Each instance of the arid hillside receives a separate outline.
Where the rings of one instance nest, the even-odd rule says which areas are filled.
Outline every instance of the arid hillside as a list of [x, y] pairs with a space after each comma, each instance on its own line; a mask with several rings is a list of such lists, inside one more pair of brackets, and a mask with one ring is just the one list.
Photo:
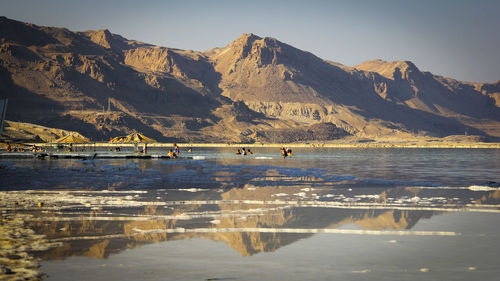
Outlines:
[[252, 34], [244, 34], [225, 47], [199, 52], [174, 49], [126, 39], [107, 30], [75, 32], [62, 28], [44, 27], [0, 17], [0, 96], [9, 98], [7, 120], [29, 123], [79, 132], [95, 140], [106, 140], [112, 137], [138, 131], [161, 141], [214, 142], [259, 142], [328, 141], [351, 135], [361, 138], [379, 139], [404, 139], [418, 137], [444, 137], [452, 135], [477, 135], [488, 140], [500, 139], [500, 81], [490, 84], [462, 82], [420, 71], [412, 62], [398, 62], [370, 61], [354, 67], [348, 67], [322, 59], [272, 38], [262, 38]]

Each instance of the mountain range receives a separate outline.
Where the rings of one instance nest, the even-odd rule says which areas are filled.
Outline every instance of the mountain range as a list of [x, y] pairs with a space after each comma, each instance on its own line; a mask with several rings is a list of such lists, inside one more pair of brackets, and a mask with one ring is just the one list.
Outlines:
[[262, 38], [253, 34], [243, 34], [227, 46], [204, 51], [181, 50], [130, 40], [106, 30], [74, 32], [64, 28], [44, 27], [0, 17], [0, 98], [9, 98], [6, 120], [29, 123], [79, 132], [95, 140], [102, 140], [136, 131], [161, 141], [196, 142], [280, 142], [329, 141], [350, 136], [361, 139], [384, 140], [400, 140], [458, 135], [473, 135], [487, 141], [497, 141], [500, 137], [500, 80], [493, 83], [476, 83], [459, 81], [419, 70], [412, 62], [372, 60], [353, 67], [326, 60], [269, 37]]

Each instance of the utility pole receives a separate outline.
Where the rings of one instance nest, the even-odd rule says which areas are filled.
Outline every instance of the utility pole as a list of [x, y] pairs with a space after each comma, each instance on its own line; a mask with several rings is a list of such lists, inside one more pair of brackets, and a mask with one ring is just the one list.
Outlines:
[[108, 107], [107, 111], [110, 112], [110, 99], [108, 96]]
[[3, 131], [4, 125], [4, 123], [6, 115], [8, 100], [6, 97], [4, 100], [0, 100], [0, 137]]

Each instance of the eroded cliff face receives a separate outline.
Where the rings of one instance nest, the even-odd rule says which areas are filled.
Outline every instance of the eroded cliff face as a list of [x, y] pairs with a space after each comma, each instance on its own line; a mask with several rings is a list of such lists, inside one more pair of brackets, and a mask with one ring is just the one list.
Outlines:
[[[414, 136], [444, 136], [464, 133], [492, 138], [500, 137], [500, 109], [498, 105], [498, 83], [484, 84], [462, 82], [420, 71], [413, 63], [404, 61], [386, 62], [379, 60], [366, 62], [355, 67], [349, 67], [322, 59], [272, 38], [262, 38], [252, 34], [244, 34], [224, 48], [218, 48], [204, 52], [189, 51], [160, 47], [124, 38], [107, 30], [73, 32], [63, 28], [42, 27], [15, 21], [2, 17], [0, 21], [0, 94], [10, 99], [7, 119], [78, 131], [94, 139], [103, 139], [133, 131], [141, 131], [160, 141], [193, 141], [270, 142], [261, 131], [285, 128], [296, 128], [300, 130], [317, 123], [331, 123], [351, 134], [365, 138], [410, 138]], [[232, 103], [243, 101], [254, 114], [229, 110]], [[234, 117], [246, 115], [254, 119]]]

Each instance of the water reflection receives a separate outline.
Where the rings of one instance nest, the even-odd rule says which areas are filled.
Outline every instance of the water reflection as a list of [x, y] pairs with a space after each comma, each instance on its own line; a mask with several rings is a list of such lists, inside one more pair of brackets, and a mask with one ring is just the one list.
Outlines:
[[[446, 221], [441, 214], [450, 213], [473, 215], [491, 220], [500, 212], [500, 195], [498, 173], [499, 150], [469, 150], [463, 153], [451, 150], [297, 150], [294, 158], [284, 159], [273, 156], [274, 151], [255, 150], [257, 157], [235, 157], [231, 151], [213, 149], [194, 153], [198, 160], [105, 160], [87, 161], [60, 159], [56, 161], [48, 160], [19, 160], [0, 161], [0, 191], [0, 203], [1, 217], [0, 230], [1, 256], [11, 258], [9, 268], [20, 265], [19, 260], [30, 261], [30, 267], [36, 269], [33, 254], [46, 260], [63, 259], [74, 256], [105, 258], [128, 249], [165, 241], [162, 245], [192, 244], [196, 241], [220, 241], [232, 248], [231, 254], [249, 259], [279, 256], [305, 242], [333, 236], [333, 240], [348, 240], [357, 235], [370, 241], [383, 239], [380, 235], [407, 237], [406, 242], [426, 240], [424, 236], [446, 236], [431, 241], [445, 241], [452, 236], [451, 243], [460, 240], [470, 248], [479, 245], [466, 235], [461, 235], [462, 229], [448, 225], [428, 227], [427, 221]], [[474, 171], [463, 173], [466, 167], [475, 167]], [[464, 169], [458, 170], [454, 162], [460, 162]], [[488, 240], [484, 245], [488, 248], [495, 243]], [[481, 223], [478, 232], [485, 228], [486, 223]], [[486, 252], [478, 249], [477, 254]], [[438, 159], [438, 165], [431, 165]]]
[[[316, 188], [300, 186], [258, 186], [247, 184], [243, 188], [211, 189], [184, 189], [170, 190], [164, 189], [145, 191], [138, 190], [110, 191], [13, 191], [0, 193], [5, 216], [18, 214], [29, 215], [25, 220], [28, 227], [45, 236], [48, 241], [62, 243], [57, 247], [38, 252], [38, 256], [46, 260], [59, 259], [71, 256], [82, 256], [103, 258], [126, 249], [138, 247], [145, 244], [184, 239], [201, 238], [224, 242], [244, 257], [263, 252], [270, 252], [318, 233], [374, 235], [456, 235], [460, 234], [443, 229], [439, 231], [411, 231], [412, 227], [420, 220], [446, 212], [463, 211], [486, 212], [499, 212], [500, 191], [495, 188], [481, 187], [461, 188], [444, 190], [430, 187], [378, 188]], [[44, 202], [42, 207], [36, 206], [36, 202]]]

